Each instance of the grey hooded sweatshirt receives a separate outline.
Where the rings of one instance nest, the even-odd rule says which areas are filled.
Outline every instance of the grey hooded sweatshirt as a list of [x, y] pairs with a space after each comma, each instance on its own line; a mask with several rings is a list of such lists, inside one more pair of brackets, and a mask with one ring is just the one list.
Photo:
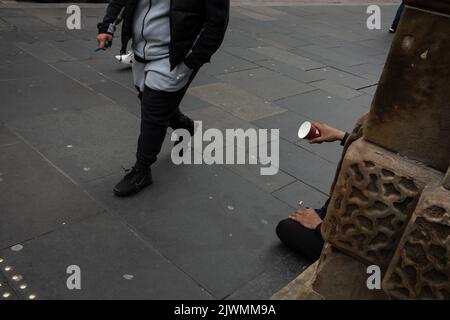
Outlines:
[[137, 5], [133, 19], [133, 50], [135, 55], [150, 62], [144, 63], [134, 61], [133, 66], [133, 71], [134, 83], [142, 92], [145, 86], [149, 87], [155, 90], [169, 91], [170, 92], [181, 90], [188, 82], [192, 72], [183, 62], [172, 70], [169, 61], [170, 31], [170, 0], [138, 0]]
[[152, 60], [164, 58], [169, 56], [170, 32], [170, 0], [138, 0], [137, 5], [133, 19], [133, 50], [138, 56], [146, 60]]

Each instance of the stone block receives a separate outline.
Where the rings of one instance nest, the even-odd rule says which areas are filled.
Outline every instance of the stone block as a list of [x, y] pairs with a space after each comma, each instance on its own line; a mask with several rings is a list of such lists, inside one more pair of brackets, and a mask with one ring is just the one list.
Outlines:
[[363, 140], [359, 139], [350, 145], [345, 155], [322, 230], [326, 241], [331, 243], [338, 248], [364, 262], [377, 265], [385, 270], [405, 227], [414, 209], [424, 187], [431, 182], [438, 182], [442, 180], [442, 174], [430, 168], [411, 161]]
[[391, 263], [383, 280], [383, 288], [389, 296], [399, 299], [450, 299], [450, 191], [440, 186], [427, 186], [422, 195], [418, 205], [401, 239]]
[[343, 253], [331, 245], [327, 244], [323, 250], [311, 287], [314, 292], [325, 299], [330, 300], [374, 300], [387, 299], [387, 297], [381, 289], [370, 290], [367, 286], [367, 279], [369, 276], [367, 273], [367, 265]]

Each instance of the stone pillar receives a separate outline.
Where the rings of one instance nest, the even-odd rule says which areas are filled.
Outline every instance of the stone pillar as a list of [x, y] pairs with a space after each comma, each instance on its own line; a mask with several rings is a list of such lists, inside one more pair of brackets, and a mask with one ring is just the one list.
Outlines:
[[[347, 145], [333, 185], [331, 199], [322, 230], [326, 243], [319, 262], [313, 265], [307, 274], [309, 278], [294, 282], [273, 298], [294, 297], [298, 298], [313, 297], [323, 299], [435, 298], [450, 299], [450, 75], [450, 0], [409, 0], [391, 47], [369, 114], [362, 127], [362, 137]], [[369, 265], [377, 265], [383, 274], [382, 290], [369, 290], [366, 283], [368, 276], [366, 272]]]
[[366, 140], [405, 156], [422, 162], [444, 172], [450, 164], [450, 33], [450, 0], [411, 0], [406, 2], [407, 6], [404, 12], [391, 47], [377, 90], [374, 97], [365, 133]]

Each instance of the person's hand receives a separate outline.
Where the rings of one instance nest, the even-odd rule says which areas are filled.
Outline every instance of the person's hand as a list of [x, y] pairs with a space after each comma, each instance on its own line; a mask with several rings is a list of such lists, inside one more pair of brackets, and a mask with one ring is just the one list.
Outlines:
[[315, 210], [310, 208], [301, 208], [296, 212], [291, 215], [290, 218], [298, 222], [307, 228], [313, 230], [321, 223], [322, 223], [322, 220]]
[[[105, 33], [101, 33], [97, 35], [98, 47], [103, 50], [106, 50], [110, 48], [112, 43], [113, 37], [112, 35]], [[106, 41], [109, 41], [110, 44], [107, 48], [106, 44]]]
[[318, 137], [311, 140], [310, 139], [310, 143], [315, 144], [319, 144], [323, 142], [329, 142], [340, 141], [344, 138], [345, 134], [345, 132], [325, 124], [317, 122], [312, 122], [313, 125], [317, 127], [320, 131], [321, 135]]

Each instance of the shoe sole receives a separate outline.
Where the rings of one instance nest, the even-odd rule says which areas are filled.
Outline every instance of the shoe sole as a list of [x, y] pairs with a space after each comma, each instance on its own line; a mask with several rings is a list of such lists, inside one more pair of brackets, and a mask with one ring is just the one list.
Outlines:
[[126, 192], [120, 192], [115, 189], [113, 189], [114, 195], [121, 198], [128, 197], [136, 194], [143, 190], [145, 188], [153, 184], [152, 180], [150, 183], [144, 185], [137, 188], [130, 192], [124, 193]]

